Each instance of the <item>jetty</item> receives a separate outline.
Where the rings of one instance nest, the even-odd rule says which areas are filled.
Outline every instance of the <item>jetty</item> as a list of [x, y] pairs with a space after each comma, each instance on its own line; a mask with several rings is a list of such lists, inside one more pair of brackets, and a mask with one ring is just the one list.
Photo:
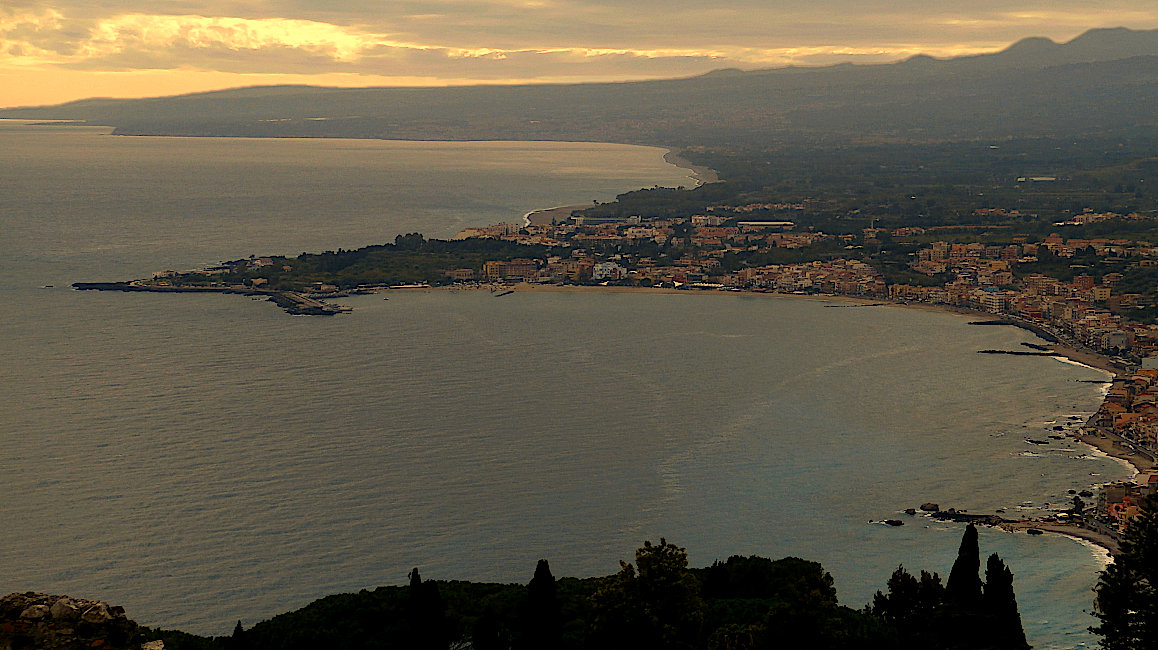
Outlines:
[[[299, 292], [263, 289], [239, 286], [171, 286], [134, 282], [78, 282], [71, 285], [77, 290], [164, 293], [210, 293], [251, 296], [263, 296], [291, 315], [312, 315], [331, 316], [351, 311], [350, 308], [325, 302], [319, 297]], [[327, 297], [341, 297], [348, 294], [327, 294]]]

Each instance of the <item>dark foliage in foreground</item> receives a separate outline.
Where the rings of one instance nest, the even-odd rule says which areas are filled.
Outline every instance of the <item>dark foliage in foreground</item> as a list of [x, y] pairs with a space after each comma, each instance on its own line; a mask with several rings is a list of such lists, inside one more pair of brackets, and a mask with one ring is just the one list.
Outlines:
[[555, 579], [546, 560], [540, 560], [528, 585], [423, 580], [415, 568], [407, 585], [326, 597], [296, 611], [274, 617], [246, 631], [239, 622], [230, 637], [204, 638], [171, 631], [146, 630], [146, 638], [162, 638], [169, 650], [290, 650], [320, 648], [348, 650], [472, 647], [478, 650], [585, 649], [652, 649], [759, 650], [777, 648], [917, 650], [1025, 650], [1026, 643], [1012, 589], [1012, 575], [996, 555], [990, 556], [984, 584], [980, 581], [976, 531], [970, 525], [948, 585], [943, 587], [938, 576], [924, 571], [918, 580], [899, 567], [888, 582], [887, 593], [878, 592], [872, 603], [860, 611], [839, 605], [832, 577], [817, 563], [790, 557], [774, 561], [764, 558], [735, 556], [704, 569], [689, 569], [686, 550], [662, 539], [658, 545], [647, 542], [635, 553], [635, 563], [622, 562], [620, 571], [608, 577]]
[[1090, 629], [1102, 637], [1101, 646], [1108, 650], [1141, 650], [1158, 648], [1158, 554], [1158, 496], [1151, 495], [1143, 501], [1140, 514], [1130, 521], [1113, 562], [1103, 571], [1095, 588], [1095, 614], [1100, 624]]
[[988, 558], [984, 583], [980, 577], [980, 554], [976, 528], [971, 523], [967, 528], [947, 583], [943, 587], [939, 574], [922, 571], [919, 580], [899, 566], [888, 581], [887, 594], [879, 592], [865, 611], [891, 624], [896, 648], [933, 648], [989, 650], [1025, 650], [1030, 647], [1026, 641], [1012, 586], [1013, 574], [997, 555], [993, 554]]

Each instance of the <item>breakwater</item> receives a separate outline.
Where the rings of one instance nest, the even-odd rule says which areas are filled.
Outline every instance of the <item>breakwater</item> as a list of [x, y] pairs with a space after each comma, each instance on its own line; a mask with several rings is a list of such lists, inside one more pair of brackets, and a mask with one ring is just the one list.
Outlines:
[[71, 285], [77, 290], [164, 293], [212, 293], [251, 296], [264, 296], [291, 315], [315, 315], [330, 316], [349, 311], [349, 308], [331, 304], [320, 299], [297, 292], [238, 287], [214, 286], [172, 286], [144, 285], [131, 282], [78, 282]]
[[1058, 343], [1060, 342], [1057, 336], [1040, 324], [1030, 322], [1020, 318], [1010, 316], [1005, 318], [981, 321], [973, 321], [969, 323], [970, 325], [993, 326], [1014, 326], [1031, 332], [1049, 343]]

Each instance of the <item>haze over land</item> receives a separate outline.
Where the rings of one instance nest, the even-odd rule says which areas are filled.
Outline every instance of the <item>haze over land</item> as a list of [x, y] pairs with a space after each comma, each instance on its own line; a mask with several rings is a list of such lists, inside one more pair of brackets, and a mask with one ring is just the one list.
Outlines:
[[1041, 38], [1026, 39], [998, 53], [941, 60], [921, 56], [893, 64], [749, 71], [725, 70], [685, 79], [606, 84], [344, 89], [291, 86], [265, 87], [141, 100], [89, 100], [53, 107], [0, 111], [2, 117], [78, 120], [115, 127], [121, 134], [348, 137], [439, 139], [586, 140], [686, 145], [797, 141], [988, 138], [1114, 132], [1154, 126], [1152, 106], [1158, 95], [1158, 31], [1093, 30], [1063, 45]]
[[885, 3], [728, 0], [713, 3], [606, 0], [458, 0], [376, 3], [342, 0], [325, 4], [270, 0], [221, 1], [84, 3], [65, 0], [18, 0], [0, 7], [0, 106], [43, 105], [90, 97], [145, 97], [259, 85], [292, 84], [356, 87], [615, 81], [691, 76], [722, 68], [758, 69], [789, 65], [824, 65], [841, 62], [874, 63], [898, 61], [921, 53], [941, 58], [997, 51], [1029, 35], [1065, 42], [1092, 28], [1125, 26], [1137, 29], [1158, 29], [1158, 7], [1129, 0], [1108, 0], [1094, 5], [1076, 0], [1034, 0], [1017, 4], [955, 0], [932, 4], [910, 0]]

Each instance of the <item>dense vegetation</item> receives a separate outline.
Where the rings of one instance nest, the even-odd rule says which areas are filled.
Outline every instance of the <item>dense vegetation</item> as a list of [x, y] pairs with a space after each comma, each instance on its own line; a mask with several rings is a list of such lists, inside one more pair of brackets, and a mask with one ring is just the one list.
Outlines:
[[[269, 289], [295, 290], [315, 284], [330, 284], [342, 289], [350, 289], [362, 285], [389, 285], [445, 281], [446, 269], [468, 268], [479, 272], [487, 260], [508, 260], [521, 257], [545, 257], [547, 247], [525, 245], [494, 239], [475, 238], [460, 240], [425, 239], [420, 233], [397, 235], [393, 244], [374, 245], [352, 250], [327, 251], [320, 253], [303, 253], [293, 258], [274, 256], [267, 265], [253, 268], [242, 259], [230, 264], [228, 272], [217, 274], [201, 274], [200, 279], [203, 283], [246, 284], [258, 279], [265, 281], [262, 286]], [[197, 284], [199, 274], [189, 274], [183, 277], [184, 284]]]
[[1101, 646], [1107, 650], [1143, 650], [1158, 648], [1158, 558], [1158, 496], [1152, 494], [1142, 502], [1140, 514], [1131, 520], [1112, 563], [1102, 572], [1095, 590], [1096, 596], [1094, 613], [1100, 623], [1091, 630], [1102, 636]]
[[976, 529], [969, 525], [948, 581], [943, 587], [937, 573], [922, 572], [919, 581], [899, 567], [870, 605], [858, 611], [839, 604], [831, 576], [817, 563], [791, 557], [775, 561], [764, 558], [735, 556], [702, 569], [689, 569], [685, 550], [662, 539], [659, 544], [646, 543], [616, 574], [599, 578], [553, 578], [546, 560], [540, 560], [528, 585], [423, 580], [415, 568], [407, 585], [326, 597], [292, 613], [282, 614], [246, 630], [239, 623], [230, 637], [205, 638], [172, 631], [146, 630], [146, 638], [163, 639], [170, 650], [251, 650], [430, 648], [440, 650], [468, 643], [477, 650], [538, 649], [755, 649], [795, 647], [822, 649], [1021, 650], [1027, 648], [1012, 588], [1012, 575], [996, 555], [991, 556], [982, 583]]
[[[981, 226], [1023, 235], [1043, 236], [1056, 229], [1053, 224], [1087, 211], [1158, 215], [1158, 138], [1145, 128], [1127, 134], [1105, 134], [1064, 137], [1008, 138], [929, 143], [911, 142], [829, 146], [808, 145], [697, 147], [682, 153], [693, 162], [716, 169], [725, 181], [685, 191], [657, 188], [626, 193], [613, 202], [590, 207], [581, 214], [593, 216], [691, 217], [718, 205], [774, 204], [782, 206], [747, 213], [745, 218], [787, 220], [831, 234], [858, 233], [865, 228]], [[1158, 222], [1141, 221], [1109, 224], [1104, 222], [1066, 230], [1072, 237], [1117, 237], [1158, 240]], [[951, 233], [954, 241], [968, 241], [968, 231]]]

